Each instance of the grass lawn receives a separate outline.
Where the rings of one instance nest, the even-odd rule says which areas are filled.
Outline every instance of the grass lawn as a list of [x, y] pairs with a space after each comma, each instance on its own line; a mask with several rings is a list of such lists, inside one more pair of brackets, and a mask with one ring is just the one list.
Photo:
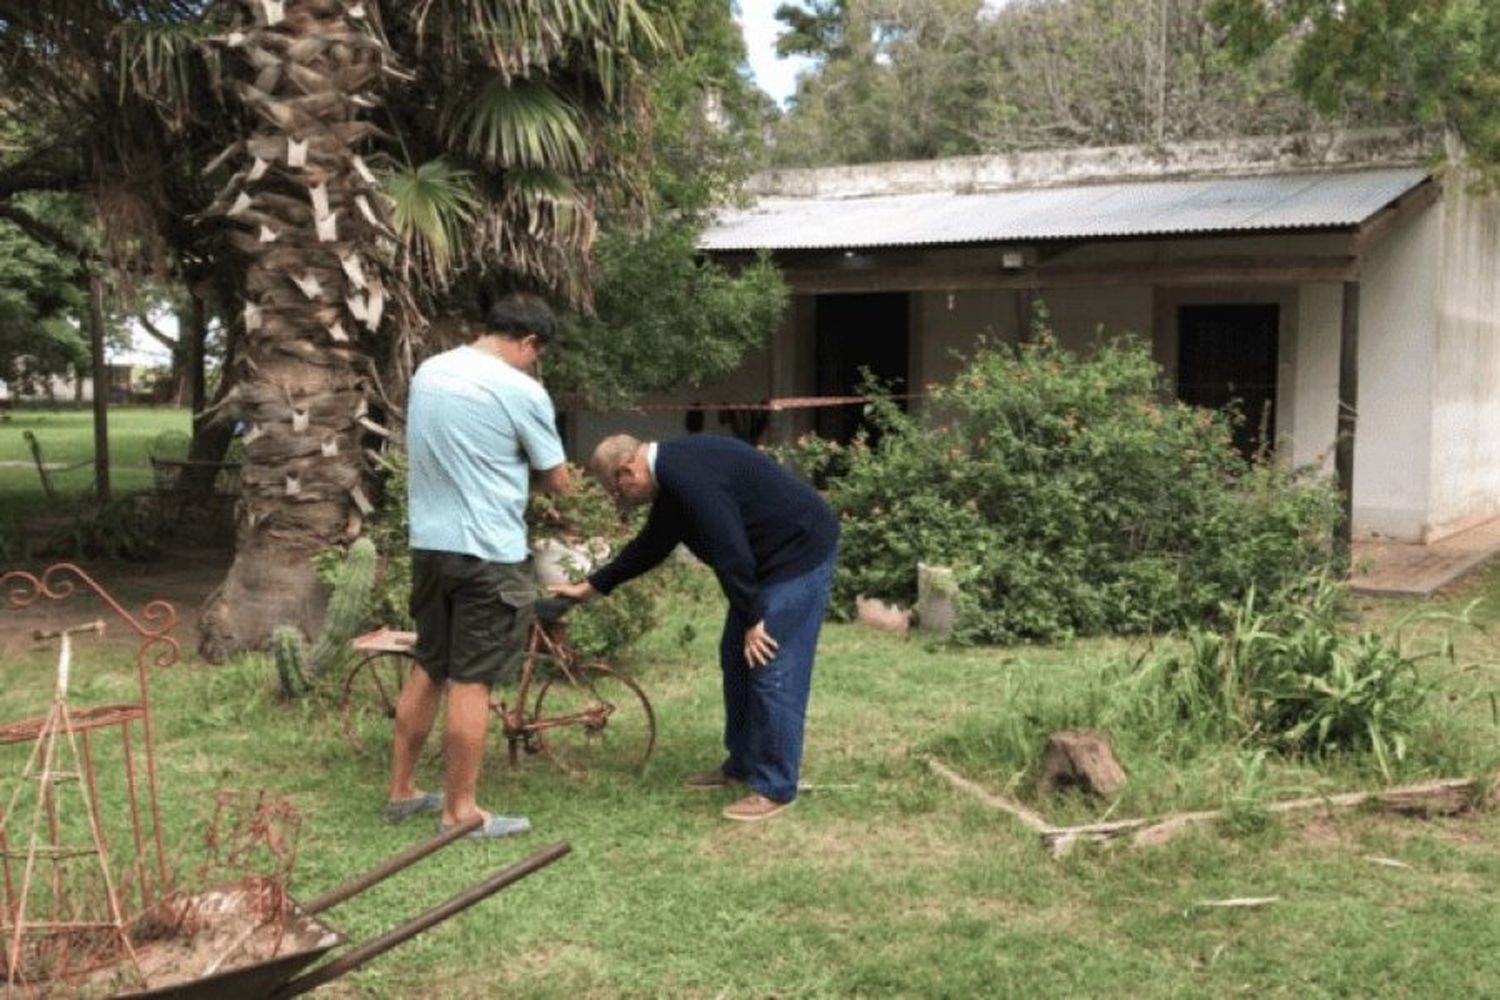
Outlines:
[[[15, 410], [8, 420], [0, 421], [0, 526], [48, 508], [48, 503], [23, 433], [30, 429], [40, 441], [46, 462], [70, 465], [91, 461], [94, 453], [92, 413], [89, 409], [36, 409], [27, 407]], [[112, 407], [109, 411], [109, 433], [112, 489], [117, 495], [151, 488], [152, 476], [146, 452], [149, 441], [166, 430], [190, 432], [190, 414], [186, 408], [142, 408]], [[64, 497], [76, 497], [89, 489], [93, 480], [93, 465], [53, 473], [55, 485]]]
[[[568, 839], [573, 855], [382, 958], [333, 988], [336, 995], [476, 997], [751, 996], [1476, 996], [1500, 994], [1500, 811], [1444, 820], [1393, 819], [1367, 813], [1199, 830], [1160, 848], [1083, 848], [1060, 862], [1048, 858], [1031, 835], [933, 778], [922, 756], [938, 751], [991, 787], [1024, 790], [1025, 775], [985, 761], [986, 738], [1014, 729], [1045, 692], [1087, 685], [1107, 664], [1139, 647], [1110, 641], [986, 650], [943, 650], [841, 624], [826, 628], [813, 693], [804, 781], [814, 784], [787, 815], [760, 825], [729, 824], [717, 816], [730, 794], [687, 791], [681, 775], [718, 762], [721, 713], [714, 657], [721, 601], [703, 579], [627, 659], [659, 711], [659, 750], [643, 777], [577, 783], [538, 759], [512, 770], [493, 752], [481, 787], [484, 805], [528, 814], [536, 830], [520, 841], [457, 845], [332, 911], [332, 922], [357, 940], [372, 936], [547, 843]], [[332, 707], [315, 699], [288, 706], [275, 700], [273, 672], [262, 660], [216, 668], [187, 663], [158, 674], [154, 690], [164, 805], [181, 872], [193, 871], [215, 788], [264, 789], [290, 798], [305, 819], [293, 891], [304, 900], [428, 835], [426, 822], [391, 828], [376, 821], [387, 770], [383, 757], [358, 758], [342, 743]], [[1266, 796], [1378, 783], [1367, 764], [1247, 766], [1244, 754], [1228, 749], [1170, 767], [1136, 758], [1133, 743], [1123, 762], [1143, 791], [1118, 809], [1221, 804], [1255, 785]], [[1471, 744], [1495, 743], [1489, 708], [1466, 698], [1451, 703], [1455, 747], [1427, 747], [1399, 777], [1432, 773], [1443, 760], [1478, 760]], [[44, 653], [5, 664], [16, 680], [0, 691], [0, 719], [40, 709], [52, 680]], [[83, 648], [79, 701], [108, 701], [126, 684], [120, 656]], [[1442, 696], [1500, 687], [1493, 660], [1443, 682]], [[1197, 902], [1243, 896], [1279, 897], [1263, 909], [1197, 909]], [[1500, 574], [1489, 574], [1473, 594], [1500, 593]], [[0, 757], [5, 777], [19, 765], [14, 753]], [[1384, 604], [1365, 611], [1382, 621], [1394, 612]]]

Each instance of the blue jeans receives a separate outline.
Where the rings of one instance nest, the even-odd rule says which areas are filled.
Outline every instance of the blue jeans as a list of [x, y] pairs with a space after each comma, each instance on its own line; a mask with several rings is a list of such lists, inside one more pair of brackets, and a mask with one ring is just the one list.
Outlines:
[[743, 657], [745, 632], [756, 623], [746, 620], [731, 608], [726, 620], [720, 650], [725, 708], [725, 745], [729, 755], [721, 768], [726, 775], [744, 780], [757, 792], [777, 802], [789, 802], [796, 796], [803, 745], [804, 724], [818, 637], [826, 610], [836, 553], [815, 569], [790, 580], [762, 585], [761, 591], [766, 607], [766, 630], [779, 645], [775, 656], [767, 666], [751, 669]]

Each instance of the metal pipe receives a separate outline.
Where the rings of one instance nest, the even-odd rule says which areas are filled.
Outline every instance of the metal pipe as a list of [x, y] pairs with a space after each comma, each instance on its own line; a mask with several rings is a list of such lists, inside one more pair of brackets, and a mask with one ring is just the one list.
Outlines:
[[414, 845], [401, 853], [390, 858], [375, 868], [348, 881], [322, 894], [300, 908], [306, 915], [316, 915], [377, 884], [481, 826], [484, 822], [483, 815], [475, 815], [469, 819], [446, 830], [434, 838]]
[[463, 891], [441, 904], [377, 938], [357, 947], [340, 958], [291, 981], [270, 995], [270, 1000], [280, 1000], [305, 993], [356, 969], [370, 960], [521, 879], [554, 862], [570, 852], [571, 846], [566, 842], [559, 842], [493, 875], [484, 882]]

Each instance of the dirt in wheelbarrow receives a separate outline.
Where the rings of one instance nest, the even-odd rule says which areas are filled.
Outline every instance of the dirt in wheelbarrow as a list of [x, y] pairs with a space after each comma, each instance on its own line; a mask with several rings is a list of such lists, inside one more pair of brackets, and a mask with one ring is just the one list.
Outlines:
[[[232, 979], [234, 971], [303, 953], [321, 953], [342, 942], [342, 937], [318, 921], [288, 907], [278, 885], [268, 889], [267, 880], [254, 879], [190, 896], [179, 896], [163, 904], [156, 913], [138, 921], [132, 930], [135, 963], [124, 958], [77, 977], [68, 977], [66, 995], [81, 997], [104, 997], [170, 990], [214, 977]], [[0, 1000], [8, 1000], [12, 993], [0, 984]]]

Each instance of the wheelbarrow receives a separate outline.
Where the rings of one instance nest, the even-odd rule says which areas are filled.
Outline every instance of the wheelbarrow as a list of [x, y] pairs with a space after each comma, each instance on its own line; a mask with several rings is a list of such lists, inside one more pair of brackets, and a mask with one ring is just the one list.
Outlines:
[[374, 958], [563, 857], [572, 849], [567, 842], [556, 843], [495, 873], [431, 909], [319, 966], [311, 967], [345, 942], [343, 935], [317, 920], [321, 913], [375, 885], [479, 827], [483, 821], [476, 817], [385, 861], [377, 867], [292, 910], [287, 940], [304, 942], [291, 944], [285, 953], [187, 981], [118, 996], [133, 998], [171, 998], [177, 1000], [276, 1000], [303, 994], [357, 969]]

